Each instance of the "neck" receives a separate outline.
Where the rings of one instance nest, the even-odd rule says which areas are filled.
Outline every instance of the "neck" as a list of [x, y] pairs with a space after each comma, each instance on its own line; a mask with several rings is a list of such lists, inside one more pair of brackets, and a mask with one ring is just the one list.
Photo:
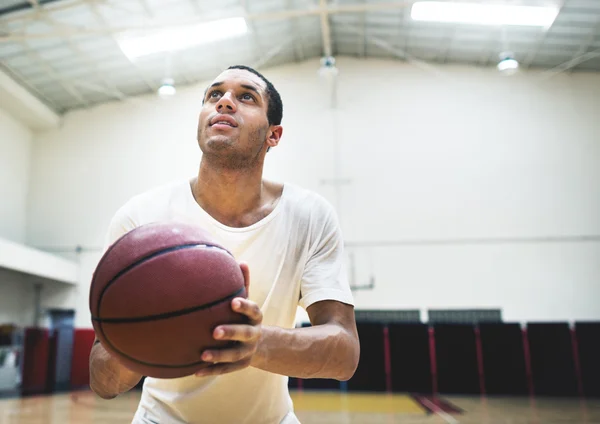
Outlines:
[[265, 193], [262, 178], [262, 166], [256, 166], [240, 169], [230, 169], [212, 164], [203, 156], [200, 164], [198, 176], [192, 183], [192, 191], [196, 200], [200, 206], [217, 219], [224, 221], [235, 222], [245, 215], [261, 207]]

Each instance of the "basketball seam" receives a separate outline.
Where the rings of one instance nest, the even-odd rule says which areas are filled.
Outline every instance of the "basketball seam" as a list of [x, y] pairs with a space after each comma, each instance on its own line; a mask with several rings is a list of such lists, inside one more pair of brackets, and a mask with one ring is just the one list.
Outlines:
[[[114, 346], [104, 332], [104, 329], [102, 328], [102, 324], [100, 324], [100, 329], [106, 341], [111, 348], [116, 352], [125, 358], [140, 365], [149, 366], [157, 368], [175, 369], [182, 368], [190, 367], [203, 364], [208, 364], [210, 363], [202, 360], [190, 363], [173, 365], [167, 364], [153, 363], [140, 360], [133, 357], [123, 352], [119, 349]], [[233, 298], [234, 296], [240, 292], [238, 290], [237, 292], [220, 301], [225, 301], [229, 298]]]
[[[121, 271], [111, 279], [107, 285], [100, 294], [98, 304], [97, 302], [98, 314], [99, 310], [100, 300], [108, 286], [112, 284], [116, 279], [132, 268], [153, 257], [165, 253], [182, 248], [195, 247], [199, 246], [204, 247], [216, 248], [221, 250], [233, 257], [233, 254], [221, 246], [203, 243], [187, 243], [187, 244], [165, 248], [156, 251], [146, 256], [141, 258]], [[110, 252], [114, 249], [124, 240], [131, 236], [134, 231], [130, 231], [117, 239], [106, 251], [100, 260], [92, 277], [91, 286], [92, 288], [98, 276], [97, 271], [103, 264], [108, 257]], [[90, 310], [92, 309], [92, 291], [90, 290], [89, 302]], [[150, 225], [152, 224], [145, 224], [137, 228], [139, 229]]]
[[100, 308], [103, 297], [108, 288], [117, 281], [120, 277], [134, 268], [149, 260], [161, 255], [179, 250], [198, 247], [203, 247], [216, 248], [225, 252], [231, 255], [228, 251], [218, 246], [201, 243], [191, 243], [182, 245], [174, 246], [157, 251], [139, 259], [126, 267], [113, 276], [102, 290], [98, 298], [97, 307], [98, 316], [100, 313]]
[[[160, 250], [141, 258], [116, 274], [106, 285], [101, 292], [97, 304], [97, 310], [100, 314], [100, 308], [103, 296], [108, 288], [123, 275], [127, 272], [146, 261], [161, 255], [175, 251], [189, 248], [202, 247], [216, 248], [232, 256], [231, 252], [219, 246], [200, 243], [189, 243], [191, 244], [180, 245]], [[201, 360], [193, 363], [178, 365], [154, 364], [136, 359], [122, 352], [113, 345], [105, 333], [102, 323], [102, 321], [99, 321], [98, 328], [106, 342], [114, 351], [126, 358], [141, 365], [150, 366], [160, 368], [183, 368], [202, 364], [207, 362]], [[238, 292], [237, 292], [229, 297], [234, 297]], [[115, 243], [110, 250], [115, 247], [117, 243]], [[228, 299], [224, 298], [223, 301]]]
[[244, 289], [244, 286], [235, 292], [222, 298], [212, 302], [175, 311], [152, 315], [138, 317], [120, 318], [101, 318], [92, 316], [92, 320], [101, 323], [119, 324], [124, 323], [133, 323], [157, 320], [166, 319], [179, 316], [209, 308], [218, 304], [241, 293]]

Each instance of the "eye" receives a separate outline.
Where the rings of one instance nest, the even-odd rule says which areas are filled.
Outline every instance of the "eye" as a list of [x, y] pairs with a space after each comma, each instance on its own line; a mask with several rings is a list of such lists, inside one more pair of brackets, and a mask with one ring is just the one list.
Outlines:
[[244, 100], [252, 100], [252, 101], [256, 99], [250, 94], [248, 93], [244, 94], [242, 96], [243, 101]]
[[211, 91], [208, 95], [208, 98], [211, 99], [211, 98], [215, 98], [219, 95], [222, 94], [217, 90], [213, 90], [215, 91]]

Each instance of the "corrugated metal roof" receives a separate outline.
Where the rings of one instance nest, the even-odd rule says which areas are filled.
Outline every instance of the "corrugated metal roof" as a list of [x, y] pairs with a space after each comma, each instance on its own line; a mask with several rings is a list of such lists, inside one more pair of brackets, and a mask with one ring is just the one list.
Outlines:
[[[326, 54], [406, 60], [413, 58], [434, 63], [464, 63], [486, 66], [496, 65], [500, 51], [511, 50], [523, 67], [566, 70], [600, 70], [600, 0], [556, 0], [561, 12], [548, 30], [530, 27], [489, 27], [417, 22], [411, 19], [410, 11], [413, 1], [380, 2], [376, 1], [274, 0], [257, 1], [239, 0], [223, 0], [217, 3], [189, 0], [1, 0], [0, 5], [0, 59], [5, 70], [26, 88], [59, 113], [72, 109], [149, 92], [156, 91], [166, 76], [173, 78], [178, 86], [209, 78], [224, 67], [234, 63], [263, 67], [308, 59]], [[171, 53], [169, 61], [163, 53], [131, 61], [122, 53], [116, 38], [122, 30], [160, 25], [174, 25], [241, 14], [247, 17], [250, 31], [247, 36]], [[520, 4], [539, 5], [539, 1], [531, 0]]]

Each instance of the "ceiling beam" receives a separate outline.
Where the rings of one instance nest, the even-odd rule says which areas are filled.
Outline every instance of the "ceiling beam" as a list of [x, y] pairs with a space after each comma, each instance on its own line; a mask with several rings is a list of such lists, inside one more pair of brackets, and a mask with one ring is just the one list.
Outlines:
[[577, 66], [587, 61], [600, 57], [600, 49], [596, 49], [598, 50], [590, 51], [563, 63], [551, 69], [544, 71], [540, 73], [540, 79], [544, 80], [552, 77], [560, 73], [564, 72]]
[[40, 55], [38, 52], [32, 49], [24, 42], [21, 43], [25, 51], [26, 55], [36, 63], [39, 63], [46, 71], [55, 81], [59, 85], [63, 87], [73, 98], [75, 98], [78, 104], [85, 107], [89, 105], [89, 101], [85, 99], [83, 95], [75, 87], [75, 86], [58, 74], [55, 69], [50, 66]]
[[327, 0], [319, 0], [320, 18], [322, 41], [322, 48], [324, 56], [332, 56], [333, 54], [332, 50], [331, 31], [329, 20], [329, 14], [327, 6]]
[[268, 51], [258, 61], [252, 65], [252, 68], [259, 69], [267, 64], [270, 60], [276, 56], [286, 47], [290, 44], [294, 42], [294, 36], [292, 35], [281, 41], [279, 44]]
[[[294, 40], [293, 44], [294, 48], [295, 58], [297, 62], [302, 62], [306, 59], [306, 55], [304, 49], [304, 41], [300, 34], [300, 32], [298, 29], [298, 18], [291, 18], [291, 22], [292, 30], [294, 36]], [[293, 4], [293, 0], [287, 0], [287, 8], [292, 9]]]
[[446, 64], [452, 48], [457, 31], [457, 27], [449, 28], [446, 36], [447, 42], [446, 44], [440, 43], [440, 48], [437, 57], [438, 61], [444, 64]]
[[[37, 8], [39, 5], [37, 0], [27, 0], [27, 1], [6, 6], [0, 7], [0, 17], [12, 14], [19, 12], [26, 11]], [[57, 1], [59, 0], [46, 0], [47, 4], [49, 2]]]
[[[409, 8], [413, 1], [405, 0], [401, 1], [382, 3], [342, 4], [328, 5], [311, 8], [246, 14], [245, 18], [249, 21], [263, 21], [287, 19], [309, 16], [318, 16], [322, 19], [334, 14], [391, 10]], [[36, 34], [14, 33], [0, 36], [0, 42], [7, 42], [28, 39], [42, 39], [50, 37], [80, 36], [87, 35], [106, 35], [115, 34], [126, 31], [142, 29], [147, 30], [154, 30], [177, 26], [196, 24], [213, 20], [205, 17], [193, 17], [188, 19], [165, 23], [143, 23], [117, 27], [103, 26], [95, 28], [61, 29]], [[324, 48], [329, 50], [331, 45], [327, 43], [327, 34], [323, 34]], [[97, 3], [91, 0], [84, 0], [92, 5]], [[237, 17], [237, 14], [222, 17]], [[325, 27], [329, 27], [327, 20]]]
[[[595, 27], [591, 32], [584, 42], [577, 51], [576, 51], [571, 60], [574, 60], [581, 55], [587, 53], [594, 42], [597, 36], [600, 32], [600, 18]], [[569, 71], [573, 69], [574, 68], [570, 68]]]
[[[134, 61], [130, 61], [130, 62], [136, 71], [141, 80], [142, 80], [151, 91], [158, 91], [159, 86], [145, 76], [139, 67]], [[108, 23], [104, 16], [101, 14], [96, 3], [92, 3], [90, 6], [93, 14], [98, 22], [102, 25], [108, 25]], [[120, 50], [119, 44], [114, 34], [111, 34], [111, 38], [114, 42], [119, 50]]]
[[531, 66], [545, 41], [548, 34], [554, 26], [560, 15], [564, 7], [566, 0], [562, 0], [559, 6], [559, 10], [555, 20], [553, 21], [551, 26], [542, 30], [538, 36], [534, 44], [534, 48], [531, 49], [529, 54], [523, 62], [521, 66], [523, 69], [527, 69]]
[[[92, 74], [96, 76], [104, 85], [104, 89], [103, 93], [117, 99], [122, 100], [127, 96], [123, 93], [102, 74], [98, 72], [95, 65], [89, 55], [69, 38], [68, 37], [65, 41], [71, 51], [75, 53], [90, 69]], [[42, 17], [49, 25], [54, 26], [61, 25], [44, 10], [39, 9]], [[29, 0], [33, 2], [38, 0]]]
[[[395, 46], [384, 40], [371, 35], [367, 35], [367, 41], [387, 51], [398, 58], [403, 59], [414, 66], [441, 77], [448, 79], [450, 78], [448, 74], [443, 72], [435, 66], [417, 58], [409, 54], [404, 50]], [[359, 32], [359, 30], [350, 26], [342, 24], [341, 26], [350, 31]]]
[[496, 45], [498, 41], [498, 32], [494, 29], [490, 29], [488, 39], [484, 44], [484, 46], [480, 56], [476, 63], [480, 66], [488, 67], [492, 56], [493, 55], [498, 56], [494, 51]]
[[366, 57], [367, 49], [367, 42], [366, 37], [367, 31], [366, 20], [366, 13], [359, 13], [359, 32], [357, 35], [358, 46], [357, 51], [359, 57], [364, 58]]
[[0, 74], [4, 74], [14, 81], [27, 91], [29, 91], [40, 99], [40, 101], [45, 102], [52, 110], [57, 111], [61, 108], [59, 106], [55, 101], [48, 97], [44, 94], [36, 87], [27, 81], [21, 74], [6, 63], [0, 64]]
[[[407, 14], [405, 8], [401, 12], [401, 25], [404, 30], [402, 38], [402, 52], [408, 52], [411, 34], [412, 34], [412, 27], [410, 24], [409, 14]], [[400, 45], [400, 43], [397, 44]]]
[[[248, 21], [247, 24], [249, 28], [249, 33], [253, 43], [255, 47], [255, 49], [258, 54], [259, 58], [265, 56], [264, 50], [261, 44], [258, 39], [256, 32], [256, 28], [252, 22], [253, 21]], [[248, 15], [248, 7], [247, 9], [248, 4], [247, 0], [240, 0], [240, 6], [244, 15]]]
[[[84, 84], [76, 80], [71, 79], [67, 82], [56, 73], [47, 63], [43, 63], [42, 65], [51, 77], [77, 100], [81, 106], [88, 106], [90, 103], [76, 87], [85, 88], [93, 90], [117, 99], [122, 100], [127, 96], [119, 90], [115, 85], [111, 83], [101, 74], [97, 72], [96, 67], [93, 62], [87, 54], [69, 38], [66, 38], [65, 42], [72, 52], [76, 54], [80, 59], [84, 63], [90, 68], [92, 74], [96, 76], [102, 82], [104, 86], [99, 88], [96, 85], [89, 83]], [[28, 0], [36, 10], [38, 18], [41, 18], [54, 28], [65, 28], [60, 22], [57, 22], [48, 14], [46, 9], [42, 9], [38, 0]], [[29, 55], [33, 54], [39, 61], [44, 62], [37, 53], [29, 49]]]
[[[77, 7], [83, 4], [87, 4], [106, 3], [108, 0], [79, 0], [77, 1], [64, 2], [60, 4], [43, 4], [39, 5], [40, 8], [43, 7], [47, 10], [52, 11], [59, 11]], [[33, 20], [37, 17], [37, 13], [30, 13], [28, 14], [20, 14], [13, 16], [0, 15], [0, 23], [10, 23], [23, 21], [27, 22]], [[36, 0], [27, 0], [30, 4]]]
[[[32, 87], [31, 92], [22, 86], [20, 81], [15, 81], [14, 72], [6, 65], [2, 65], [6, 69], [6, 73], [0, 68], [0, 106], [13, 116], [34, 131], [51, 129], [59, 127], [61, 119], [54, 109], [53, 111], [49, 106], [59, 109], [55, 104]], [[48, 105], [44, 104], [40, 99], [46, 100]]]
[[[196, 72], [190, 64], [189, 56], [184, 54], [185, 55], [177, 56], [177, 58], [180, 59], [181, 68], [178, 67], [178, 69], [182, 69], [181, 75], [182, 75], [184, 79], [186, 84], [190, 85], [195, 83], [202, 79], [198, 72]], [[202, 12], [202, 8], [201, 8], [196, 0], [189, 0], [190, 5], [193, 9], [196, 16], [201, 16]]]
[[109, 96], [117, 99], [122, 100], [127, 96], [123, 93], [111, 82], [107, 79], [104, 75], [97, 71], [96, 67], [89, 55], [85, 52], [70, 39], [67, 39], [66, 42], [71, 50], [77, 54], [81, 59], [90, 69], [92, 75], [94, 75], [104, 84], [105, 94], [109, 94]]

